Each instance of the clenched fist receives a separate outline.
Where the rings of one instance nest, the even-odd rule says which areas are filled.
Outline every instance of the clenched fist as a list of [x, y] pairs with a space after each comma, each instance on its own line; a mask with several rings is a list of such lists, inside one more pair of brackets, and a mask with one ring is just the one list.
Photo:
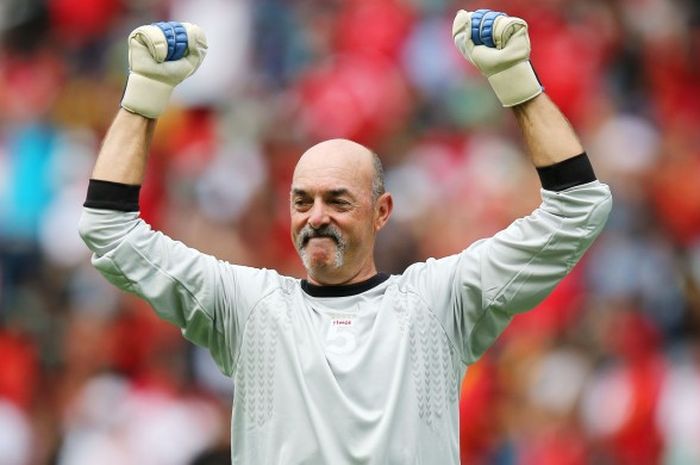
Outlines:
[[470, 60], [488, 80], [503, 106], [510, 107], [526, 102], [543, 92], [543, 88], [536, 75], [529, 61], [531, 48], [527, 30], [527, 23], [522, 19], [486, 9], [481, 9], [473, 12], [460, 10], [454, 20], [452, 33], [456, 45], [464, 57]]
[[174, 87], [196, 71], [206, 55], [207, 43], [205, 35], [199, 27], [193, 24], [173, 22], [163, 22], [138, 27], [128, 37], [129, 61], [129, 75], [121, 106], [127, 110], [151, 118], [157, 118], [164, 111]]

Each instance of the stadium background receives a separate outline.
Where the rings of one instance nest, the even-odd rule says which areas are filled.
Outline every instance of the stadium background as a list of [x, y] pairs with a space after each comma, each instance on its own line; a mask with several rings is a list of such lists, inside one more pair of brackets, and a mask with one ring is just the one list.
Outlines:
[[189, 20], [205, 27], [211, 50], [200, 71], [176, 91], [173, 105], [159, 123], [142, 197], [143, 217], [172, 236], [225, 260], [303, 274], [288, 236], [288, 184], [295, 161], [307, 146], [323, 138], [345, 136], [369, 145], [382, 155], [397, 208], [392, 222], [381, 235], [377, 258], [381, 269], [398, 273], [411, 261], [452, 253], [508, 224], [538, 205], [538, 182], [524, 154], [513, 116], [499, 107], [486, 82], [455, 52], [449, 32], [456, 9], [488, 6], [522, 16], [530, 22], [534, 64], [550, 95], [561, 107], [581, 134], [598, 174], [614, 191], [615, 207], [604, 233], [570, 276], [537, 310], [520, 317], [480, 362], [471, 368], [463, 386], [461, 446], [465, 465], [688, 465], [700, 463], [700, 8], [694, 0], [546, 0], [481, 2], [436, 0], [2, 0], [0, 14], [0, 464], [120, 464], [175, 465], [227, 463], [231, 382], [218, 374], [206, 354], [183, 341], [177, 330], [157, 320], [142, 302], [113, 290], [93, 269], [75, 228], [100, 139], [116, 111], [126, 72], [126, 35], [137, 25], [163, 19]]

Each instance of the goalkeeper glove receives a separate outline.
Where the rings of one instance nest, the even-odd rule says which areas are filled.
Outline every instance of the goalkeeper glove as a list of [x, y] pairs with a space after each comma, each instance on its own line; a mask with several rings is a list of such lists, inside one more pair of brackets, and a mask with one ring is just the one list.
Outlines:
[[527, 29], [527, 23], [520, 18], [507, 16], [503, 13], [484, 9], [473, 11], [460, 10], [454, 20], [452, 33], [456, 45], [464, 57], [470, 60], [488, 80], [503, 107], [512, 107], [532, 99], [543, 92], [543, 88], [531, 65], [529, 58], [531, 49]]
[[188, 23], [163, 22], [139, 27], [129, 35], [128, 43], [129, 53], [129, 75], [121, 104], [124, 109], [150, 118], [157, 118], [164, 111], [174, 87], [196, 71], [206, 55], [207, 43], [204, 33], [198, 26]]

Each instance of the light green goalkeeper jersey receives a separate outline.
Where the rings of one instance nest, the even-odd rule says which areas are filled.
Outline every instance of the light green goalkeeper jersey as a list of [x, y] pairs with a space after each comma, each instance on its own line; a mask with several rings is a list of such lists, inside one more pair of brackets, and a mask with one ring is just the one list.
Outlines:
[[238, 465], [410, 465], [447, 465], [459, 463], [459, 387], [467, 367], [489, 347], [516, 314], [535, 307], [571, 269], [603, 227], [611, 207], [609, 187], [596, 181], [558, 192], [541, 190], [543, 202], [531, 215], [518, 220], [491, 238], [480, 240], [458, 254], [411, 265], [402, 275], [381, 276], [357, 285], [320, 288], [270, 270], [233, 265], [196, 251], [152, 229], [134, 213], [86, 208], [81, 220], [81, 235], [94, 253], [92, 262], [112, 284], [145, 298], [161, 317], [179, 326], [186, 338], [208, 349], [224, 374], [234, 377], [235, 389], [232, 428], [232, 459]]

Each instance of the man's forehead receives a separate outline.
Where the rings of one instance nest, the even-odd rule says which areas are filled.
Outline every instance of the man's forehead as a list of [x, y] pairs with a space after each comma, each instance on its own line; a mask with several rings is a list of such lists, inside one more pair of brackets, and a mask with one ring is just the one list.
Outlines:
[[291, 185], [291, 191], [303, 191], [307, 193], [315, 195], [319, 193], [328, 193], [332, 191], [342, 191], [356, 192], [363, 189], [367, 183], [371, 183], [356, 165], [348, 164], [336, 164], [322, 160], [318, 163], [300, 163], [294, 173]]
[[352, 141], [341, 139], [334, 139], [317, 144], [303, 154], [297, 164], [294, 173], [292, 183], [292, 189], [322, 189], [326, 190], [339, 189], [345, 189], [352, 190], [371, 182], [373, 171], [372, 153], [365, 147]]
[[338, 197], [346, 195], [352, 195], [353, 193], [350, 189], [342, 187], [329, 188], [325, 188], [316, 186], [309, 188], [296, 186], [292, 186], [291, 193], [295, 196], [307, 196], [320, 194], [325, 196], [334, 197]]

